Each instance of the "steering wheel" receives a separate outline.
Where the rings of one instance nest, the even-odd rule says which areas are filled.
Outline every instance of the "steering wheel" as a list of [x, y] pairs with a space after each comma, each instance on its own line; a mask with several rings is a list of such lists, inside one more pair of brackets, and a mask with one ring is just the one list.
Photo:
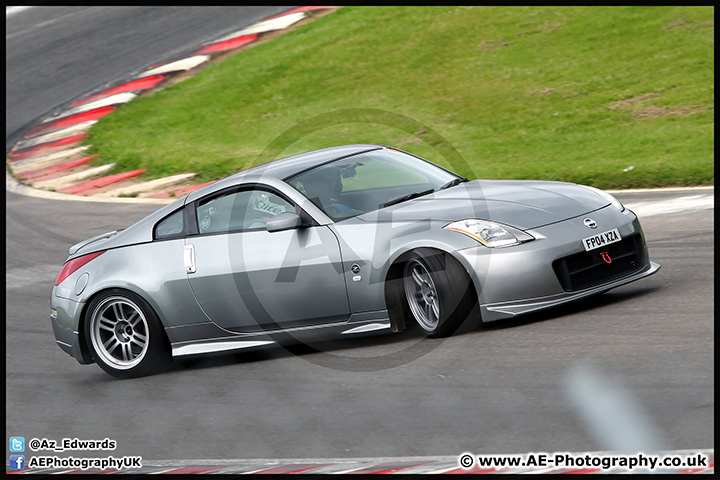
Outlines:
[[326, 213], [332, 217], [337, 218], [346, 218], [364, 213], [363, 211], [359, 210], [353, 208], [341, 209], [336, 205], [329, 205], [325, 207]]

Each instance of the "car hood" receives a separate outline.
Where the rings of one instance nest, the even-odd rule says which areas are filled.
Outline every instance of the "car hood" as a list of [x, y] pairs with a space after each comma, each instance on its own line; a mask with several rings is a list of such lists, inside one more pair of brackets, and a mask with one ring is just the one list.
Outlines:
[[531, 229], [558, 222], [594, 211], [610, 204], [604, 197], [580, 185], [570, 183], [543, 181], [527, 181], [475, 180], [444, 190], [359, 216], [358, 219], [371, 222], [384, 221], [415, 221], [431, 219], [435, 220], [454, 221], [471, 218], [491, 220], [522, 229]]

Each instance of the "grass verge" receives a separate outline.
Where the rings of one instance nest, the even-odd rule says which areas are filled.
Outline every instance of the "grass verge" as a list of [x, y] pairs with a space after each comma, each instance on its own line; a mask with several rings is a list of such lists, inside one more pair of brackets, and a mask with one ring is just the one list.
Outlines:
[[[147, 168], [146, 178], [157, 178], [184, 172], [197, 172], [199, 182], [220, 178], [259, 163], [311, 149], [354, 143], [381, 143], [401, 148], [444, 165], [470, 178], [539, 179], [568, 181], [609, 188], [712, 184], [714, 180], [714, 7], [345, 7], [329, 15], [207, 67], [189, 79], [124, 105], [92, 127], [88, 142], [104, 163], [116, 162], [118, 171]], [[303, 136], [282, 151], [262, 152], [281, 134], [314, 116], [349, 108], [376, 109], [407, 117], [426, 127], [407, 132], [407, 125], [367, 123], [338, 112], [337, 122]], [[427, 140], [436, 131], [462, 154], [467, 163], [449, 165]]]

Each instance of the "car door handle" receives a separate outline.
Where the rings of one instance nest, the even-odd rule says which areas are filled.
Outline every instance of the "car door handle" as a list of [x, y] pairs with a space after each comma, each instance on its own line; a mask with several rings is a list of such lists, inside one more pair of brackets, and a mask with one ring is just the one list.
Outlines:
[[195, 259], [195, 250], [193, 244], [188, 244], [190, 245], [185, 245], [184, 250], [184, 263], [186, 271], [188, 274], [196, 272]]

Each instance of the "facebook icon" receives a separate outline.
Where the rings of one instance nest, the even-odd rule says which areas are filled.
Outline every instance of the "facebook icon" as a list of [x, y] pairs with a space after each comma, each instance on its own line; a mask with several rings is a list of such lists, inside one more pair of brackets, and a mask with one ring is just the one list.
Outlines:
[[25, 465], [25, 456], [23, 455], [11, 455], [10, 458], [10, 469], [13, 470], [23, 470]]

